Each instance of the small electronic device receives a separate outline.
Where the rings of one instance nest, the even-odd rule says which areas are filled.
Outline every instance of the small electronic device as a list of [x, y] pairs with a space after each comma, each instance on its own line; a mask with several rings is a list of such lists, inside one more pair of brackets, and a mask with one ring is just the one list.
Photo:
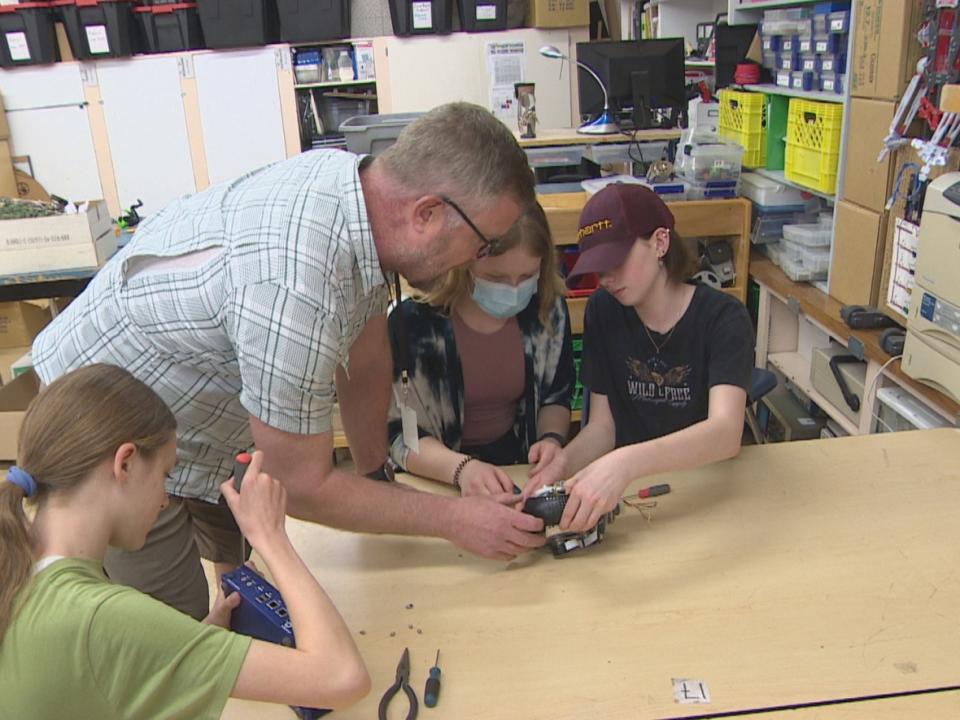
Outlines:
[[898, 327], [891, 327], [884, 330], [880, 336], [878, 342], [882, 350], [892, 356], [900, 355], [903, 353], [906, 336], [906, 331]]
[[881, 311], [876, 308], [868, 307], [860, 305], [843, 305], [840, 312], [841, 318], [850, 328], [857, 329], [876, 329], [896, 326], [898, 324], [894, 320]]
[[[225, 597], [236, 592], [240, 594], [241, 602], [231, 613], [230, 629], [237, 633], [292, 648], [296, 646], [294, 633], [287, 608], [279, 590], [251, 568], [243, 565], [221, 577], [221, 587]], [[240, 492], [243, 477], [252, 457], [247, 453], [239, 453], [235, 459], [234, 469], [235, 487]], [[313, 720], [329, 713], [329, 709], [293, 707], [294, 711], [301, 720]]]
[[524, 503], [523, 512], [539, 517], [543, 520], [547, 537], [547, 544], [555, 557], [562, 557], [574, 551], [602, 542], [605, 534], [607, 525], [611, 524], [620, 512], [620, 503], [611, 511], [602, 516], [594, 528], [582, 533], [560, 531], [558, 527], [569, 496], [562, 485], [548, 485], [541, 488]]
[[704, 243], [701, 247], [701, 268], [713, 272], [719, 280], [721, 285], [733, 282], [736, 276], [731, 247], [725, 240], [717, 240]]

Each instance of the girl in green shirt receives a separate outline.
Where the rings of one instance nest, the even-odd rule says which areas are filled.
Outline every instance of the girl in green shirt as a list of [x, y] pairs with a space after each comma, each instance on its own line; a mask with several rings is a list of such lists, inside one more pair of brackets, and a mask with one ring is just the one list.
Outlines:
[[[220, 487], [242, 531], [267, 564], [287, 604], [298, 642], [295, 649], [254, 640], [223, 629], [240, 597], [220, 598], [203, 624], [131, 588], [110, 583], [100, 567], [108, 544], [132, 551], [141, 547], [167, 499], [164, 481], [176, 462], [175, 419], [160, 397], [125, 370], [109, 365], [91, 365], [67, 374], [42, 390], [25, 414], [18, 445], [19, 462], [0, 485], [0, 643], [0, 719], [61, 717], [68, 710], [73, 717], [122, 718], [218, 718], [228, 697], [312, 707], [342, 708], [367, 695], [370, 680], [353, 639], [336, 609], [295, 552], [284, 529], [285, 491], [278, 481], [261, 472], [262, 454], [255, 452], [239, 493], [230, 479]], [[37, 509], [32, 523], [23, 511], [24, 499]]]

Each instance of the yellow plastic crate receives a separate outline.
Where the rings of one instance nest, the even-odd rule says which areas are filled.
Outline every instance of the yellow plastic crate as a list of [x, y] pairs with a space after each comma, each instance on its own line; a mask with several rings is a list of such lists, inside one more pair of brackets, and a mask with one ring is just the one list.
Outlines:
[[785, 178], [824, 193], [835, 193], [836, 187], [843, 114], [843, 106], [836, 103], [826, 103], [792, 98], [789, 107], [786, 143]]
[[743, 165], [750, 168], [763, 167], [766, 162], [766, 99], [765, 94], [723, 89], [719, 91], [720, 111], [719, 133], [721, 137], [741, 145], [744, 149]]

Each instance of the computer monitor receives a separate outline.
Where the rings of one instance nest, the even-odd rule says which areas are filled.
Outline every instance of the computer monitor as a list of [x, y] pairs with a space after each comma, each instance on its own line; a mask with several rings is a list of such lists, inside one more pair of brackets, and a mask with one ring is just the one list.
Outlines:
[[[653, 109], [667, 109], [675, 111], [672, 123], [685, 112], [687, 103], [685, 86], [684, 43], [682, 38], [652, 40], [607, 41], [576, 43], [576, 58], [594, 70], [607, 88], [612, 112], [622, 126], [649, 127], [650, 123], [647, 113]], [[580, 113], [585, 119], [597, 116], [603, 110], [603, 94], [596, 82], [583, 68], [578, 68]]]

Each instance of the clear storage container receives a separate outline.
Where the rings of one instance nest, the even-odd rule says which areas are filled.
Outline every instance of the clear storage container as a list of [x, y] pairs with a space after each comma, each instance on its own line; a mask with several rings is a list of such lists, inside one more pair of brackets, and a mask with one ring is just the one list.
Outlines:
[[832, 231], [830, 225], [818, 223], [814, 224], [784, 225], [783, 232], [785, 240], [809, 247], [816, 247], [829, 246], [832, 240]]
[[815, 271], [803, 265], [801, 261], [796, 261], [792, 260], [787, 257], [782, 256], [780, 266], [784, 273], [794, 282], [808, 282], [818, 280], [826, 279], [827, 275], [827, 271]]
[[742, 165], [744, 150], [740, 145], [729, 143], [710, 143], [685, 146], [682, 151], [684, 155], [680, 168], [683, 178], [695, 183], [705, 183], [727, 181], [736, 184], [740, 176]]
[[687, 184], [687, 199], [692, 200], [701, 200], [733, 198], [738, 196], [738, 183], [735, 181], [721, 181], [717, 182], [700, 183], [692, 182]]
[[806, 202], [800, 190], [776, 181], [756, 173], [742, 173], [741, 178], [741, 194], [751, 200], [761, 208], [765, 208], [789, 206], [797, 206], [801, 211], [804, 207]]
[[801, 246], [800, 258], [803, 265], [813, 271], [826, 273], [829, 268], [830, 258], [830, 246], [822, 247], [809, 247]]

